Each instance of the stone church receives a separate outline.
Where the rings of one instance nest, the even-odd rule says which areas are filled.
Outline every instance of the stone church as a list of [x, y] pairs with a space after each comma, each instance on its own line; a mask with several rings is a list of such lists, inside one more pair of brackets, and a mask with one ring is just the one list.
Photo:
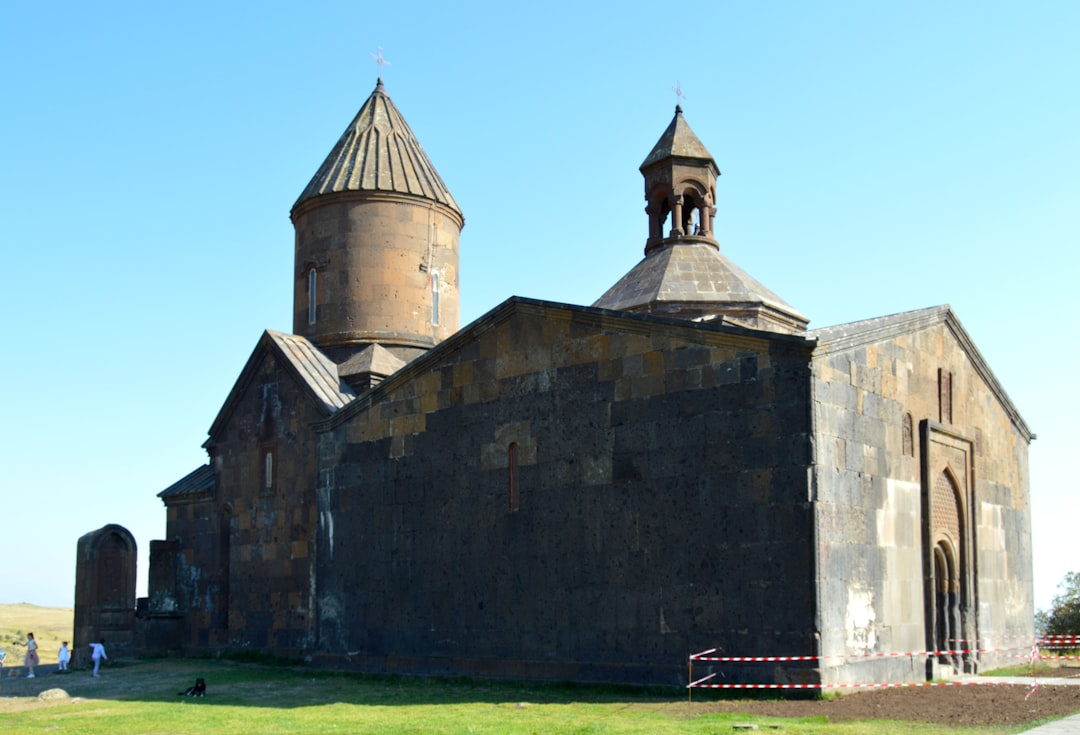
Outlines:
[[[808, 331], [808, 318], [726, 258], [714, 234], [719, 166], [679, 110], [642, 163], [648, 229], [643, 259], [589, 307], [512, 297], [461, 329], [458, 322], [460, 208], [380, 81], [290, 211], [295, 230], [293, 333], [264, 332], [209, 429], [207, 462], [159, 493], [167, 512], [166, 539], [151, 542], [148, 597], [134, 602], [133, 581], [134, 538], [111, 525], [80, 539], [76, 645], [102, 634], [146, 650], [190, 653], [247, 650], [362, 671], [685, 684], [688, 654], [713, 647], [733, 656], [815, 656], [815, 660], [724, 668], [726, 680], [783, 683], [907, 682], [995, 665], [994, 649], [1033, 638], [1033, 609], [1028, 450], [1033, 434], [948, 305]], [[936, 655], [884, 657], [871, 654], [928, 651]]]

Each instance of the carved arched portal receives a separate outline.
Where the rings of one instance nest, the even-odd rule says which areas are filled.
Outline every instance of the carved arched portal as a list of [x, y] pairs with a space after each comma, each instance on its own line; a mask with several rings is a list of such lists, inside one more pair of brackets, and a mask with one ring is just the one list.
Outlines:
[[928, 649], [937, 653], [928, 659], [927, 675], [931, 678], [962, 672], [973, 673], [977, 668], [977, 656], [963, 652], [978, 650], [977, 622], [973, 613], [976, 608], [976, 590], [972, 556], [974, 547], [973, 525], [970, 519], [973, 493], [971, 482], [973, 477], [971, 441], [935, 423], [924, 421], [921, 426], [923, 481], [923, 525], [926, 641]]

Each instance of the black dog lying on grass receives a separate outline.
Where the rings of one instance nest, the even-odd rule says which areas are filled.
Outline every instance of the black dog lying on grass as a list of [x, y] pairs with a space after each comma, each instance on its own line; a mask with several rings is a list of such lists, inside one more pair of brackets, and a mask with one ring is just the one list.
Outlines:
[[197, 677], [194, 685], [183, 692], [179, 692], [178, 695], [182, 696], [201, 697], [206, 695], [206, 686], [204, 678]]

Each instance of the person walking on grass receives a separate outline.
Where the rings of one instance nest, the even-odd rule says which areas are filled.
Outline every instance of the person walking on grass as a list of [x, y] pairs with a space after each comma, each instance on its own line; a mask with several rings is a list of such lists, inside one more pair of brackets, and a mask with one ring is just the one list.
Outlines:
[[27, 634], [27, 642], [23, 645], [27, 648], [24, 663], [28, 671], [27, 678], [35, 678], [34, 669], [40, 662], [37, 643], [32, 632]]
[[92, 650], [91, 656], [94, 663], [92, 677], [98, 677], [100, 664], [103, 659], [107, 661], [108, 657], [105, 651], [105, 639], [103, 638], [97, 643], [91, 643], [90, 646]]
[[63, 641], [58, 653], [58, 672], [68, 672], [68, 664], [70, 660], [70, 652], [67, 641]]

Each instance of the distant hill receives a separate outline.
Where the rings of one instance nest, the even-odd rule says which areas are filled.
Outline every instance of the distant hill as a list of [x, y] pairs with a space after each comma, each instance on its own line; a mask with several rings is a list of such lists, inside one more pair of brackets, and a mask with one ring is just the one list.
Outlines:
[[0, 604], [0, 647], [7, 652], [6, 666], [22, 665], [26, 650], [24, 646], [27, 632], [33, 632], [38, 645], [42, 665], [56, 663], [58, 650], [63, 640], [69, 641], [69, 647], [72, 641], [74, 612], [72, 608], [42, 607], [26, 603]]

